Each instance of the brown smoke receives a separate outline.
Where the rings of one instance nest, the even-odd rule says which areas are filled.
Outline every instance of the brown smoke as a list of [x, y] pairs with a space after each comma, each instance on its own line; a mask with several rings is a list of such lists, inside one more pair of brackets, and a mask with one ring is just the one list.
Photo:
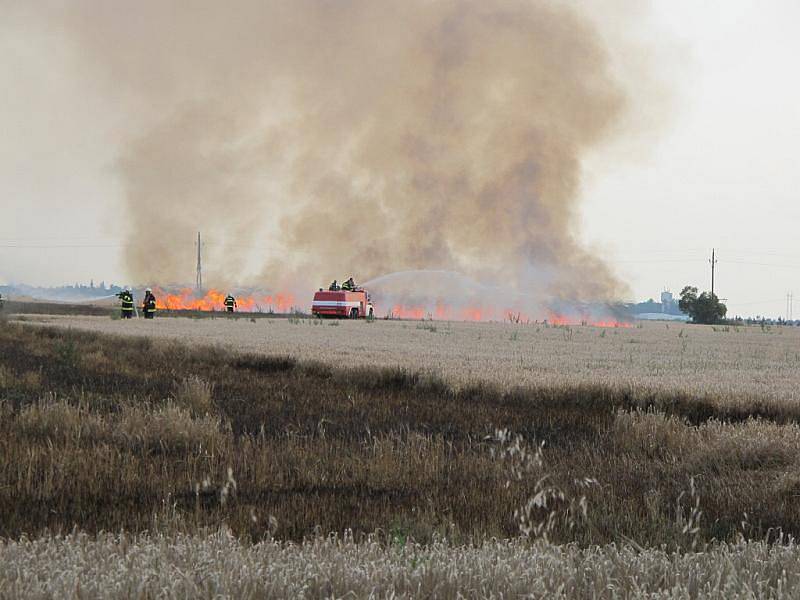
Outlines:
[[56, 9], [58, 24], [77, 39], [88, 61], [99, 67], [134, 117], [119, 164], [133, 247], [126, 260], [132, 278], [142, 281], [186, 281], [191, 273], [190, 239], [201, 229], [210, 243], [206, 255], [210, 281], [239, 283], [254, 252], [263, 266], [257, 283], [274, 289], [286, 285], [314, 287], [352, 273], [359, 281], [401, 270], [446, 269], [518, 290], [579, 299], [611, 299], [622, 287], [603, 262], [581, 247], [575, 229], [582, 156], [614, 133], [626, 108], [626, 96], [611, 72], [606, 49], [592, 23], [572, 7], [547, 0], [243, 0], [233, 3], [205, 0], [187, 3], [141, 2], [69, 2]]

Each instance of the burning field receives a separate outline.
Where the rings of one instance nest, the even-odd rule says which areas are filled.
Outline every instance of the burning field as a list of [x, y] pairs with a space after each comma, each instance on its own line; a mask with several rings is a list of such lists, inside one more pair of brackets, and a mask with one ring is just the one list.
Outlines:
[[[198, 311], [225, 311], [224, 301], [228, 293], [213, 289], [200, 293], [191, 288], [182, 288], [174, 293], [154, 285], [153, 289], [156, 296], [158, 309]], [[290, 294], [276, 294], [238, 293], [234, 292], [237, 304], [237, 310], [244, 312], [262, 312], [289, 313], [297, 310], [294, 296]]]
[[541, 295], [516, 291], [510, 287], [477, 281], [458, 272], [437, 270], [415, 270], [387, 274], [366, 282], [364, 286], [371, 291], [380, 315], [383, 309], [388, 317], [404, 319], [477, 322], [484, 321], [522, 323], [545, 323], [555, 325], [592, 325], [602, 327], [627, 327], [631, 325], [623, 310], [610, 303], [582, 303], [552, 299], [544, 300]]
[[551, 325], [591, 326], [605, 328], [627, 328], [635, 326], [629, 319], [611, 315], [598, 317], [596, 311], [589, 308], [574, 307], [564, 313], [548, 309], [541, 315], [534, 317], [520, 309], [514, 307], [501, 309], [490, 305], [454, 306], [441, 302], [435, 302], [431, 305], [409, 305], [400, 303], [392, 304], [386, 316], [394, 319], [479, 322], [483, 321]]
[[[390, 319], [471, 322], [505, 322], [516, 323], [608, 327], [633, 327], [632, 322], [620, 306], [609, 303], [581, 303], [558, 300], [545, 301], [498, 286], [485, 285], [456, 272], [429, 270], [417, 270], [389, 274], [370, 280], [363, 284], [376, 308], [376, 317]], [[308, 290], [305, 294], [288, 292], [271, 294], [250, 289], [227, 292], [215, 289], [200, 292], [188, 287], [176, 289], [154, 286], [158, 308], [179, 311], [223, 311], [226, 294], [232, 293], [237, 300], [237, 310], [244, 312], [309, 314], [313, 290]]]

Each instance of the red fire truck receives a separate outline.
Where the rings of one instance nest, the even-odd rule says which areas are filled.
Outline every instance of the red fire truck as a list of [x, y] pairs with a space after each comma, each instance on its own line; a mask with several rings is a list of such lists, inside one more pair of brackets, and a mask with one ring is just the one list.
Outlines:
[[314, 296], [312, 307], [312, 314], [321, 317], [350, 318], [374, 318], [374, 309], [367, 291], [363, 289], [327, 291], [320, 289]]

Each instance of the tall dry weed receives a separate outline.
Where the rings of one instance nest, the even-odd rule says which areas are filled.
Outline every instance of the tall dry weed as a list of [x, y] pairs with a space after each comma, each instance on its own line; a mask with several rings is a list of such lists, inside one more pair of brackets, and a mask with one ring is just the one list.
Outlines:
[[114, 436], [128, 448], [143, 450], [159, 450], [169, 452], [178, 452], [202, 447], [208, 451], [212, 451], [225, 445], [229, 432], [218, 417], [206, 413], [199, 417], [184, 407], [169, 402], [165, 405], [156, 407], [136, 406], [125, 406], [114, 426]]
[[85, 404], [73, 404], [50, 395], [30, 404], [22, 409], [16, 418], [16, 428], [22, 435], [34, 438], [45, 439], [57, 442], [65, 442], [96, 441], [104, 438], [107, 432], [103, 417], [91, 412]]
[[10, 368], [5, 367], [4, 365], [0, 365], [0, 388], [10, 387], [16, 382], [16, 378], [13, 372]]
[[177, 384], [175, 394], [175, 400], [177, 404], [189, 410], [194, 416], [204, 416], [213, 412], [214, 408], [213, 397], [213, 383], [208, 382], [196, 375], [192, 375], [183, 379]]
[[[571, 532], [589, 520], [587, 495], [575, 496], [552, 481], [550, 474], [546, 472], [543, 442], [529, 445], [523, 437], [502, 429], [495, 432], [494, 440], [499, 446], [491, 448], [491, 454], [507, 465], [509, 478], [506, 482], [506, 486], [532, 478], [535, 482], [532, 495], [520, 506], [514, 510], [514, 519], [522, 535], [547, 541], [556, 530]], [[572, 481], [578, 489], [585, 490], [599, 484], [594, 478], [582, 478]]]

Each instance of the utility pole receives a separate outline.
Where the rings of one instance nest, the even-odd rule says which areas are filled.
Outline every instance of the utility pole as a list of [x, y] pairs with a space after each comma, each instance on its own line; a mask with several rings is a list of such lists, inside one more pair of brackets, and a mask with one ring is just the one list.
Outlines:
[[789, 321], [793, 320], [793, 293], [788, 291], [786, 298], [786, 320]]
[[196, 287], [197, 291], [201, 291], [203, 286], [202, 279], [201, 247], [201, 235], [198, 231], [197, 238], [197, 264], [196, 283]]
[[715, 258], [715, 249], [712, 248], [712, 253], [710, 261], [711, 267], [711, 292], [712, 298], [715, 294], [715, 264], [718, 262]]

